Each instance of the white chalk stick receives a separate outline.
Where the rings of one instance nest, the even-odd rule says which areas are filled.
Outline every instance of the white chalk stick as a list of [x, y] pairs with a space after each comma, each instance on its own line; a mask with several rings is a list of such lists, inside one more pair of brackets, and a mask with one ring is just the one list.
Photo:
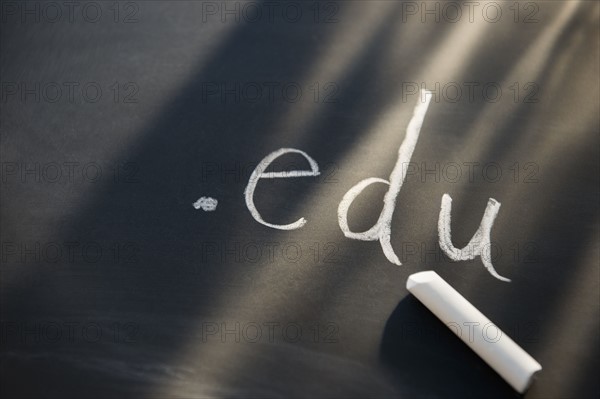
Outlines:
[[541, 365], [496, 326], [434, 271], [425, 271], [410, 275], [407, 281], [407, 289], [457, 335], [476, 353], [516, 390], [520, 393], [524, 393], [530, 385], [534, 374], [542, 369]]

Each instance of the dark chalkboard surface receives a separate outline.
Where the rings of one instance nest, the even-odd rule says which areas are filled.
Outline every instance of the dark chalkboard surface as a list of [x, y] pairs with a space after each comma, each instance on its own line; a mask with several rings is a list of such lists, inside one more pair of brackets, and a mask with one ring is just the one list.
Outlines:
[[[599, 104], [599, 3], [590, 1], [478, 2], [471, 3], [370, 1], [296, 2], [109, 1], [61, 3], [5, 1], [1, 3], [1, 339], [1, 388], [3, 397], [408, 397], [519, 397], [517, 393], [405, 290], [408, 275], [433, 269], [544, 366], [526, 397], [598, 397], [599, 306], [598, 302]], [[368, 177], [389, 180], [421, 89], [429, 89], [433, 95], [413, 152], [392, 213], [390, 243], [402, 266], [389, 261], [378, 242], [347, 238], [340, 228], [337, 211], [344, 194]], [[438, 244], [438, 218], [444, 193], [452, 198], [452, 244], [462, 249], [477, 230], [490, 197], [502, 204], [491, 231], [489, 259], [502, 281], [485, 269], [480, 256], [458, 262], [449, 258]], [[304, 227], [285, 231], [259, 223], [247, 207], [244, 193], [254, 170], [266, 156], [283, 147], [301, 150], [318, 165], [320, 175], [257, 180], [253, 200], [264, 222], [281, 226], [305, 217]], [[366, 187], [348, 209], [348, 230], [367, 231], [378, 221], [388, 186], [380, 180]], [[281, 155], [263, 172], [310, 171], [309, 158], [298, 152]]]

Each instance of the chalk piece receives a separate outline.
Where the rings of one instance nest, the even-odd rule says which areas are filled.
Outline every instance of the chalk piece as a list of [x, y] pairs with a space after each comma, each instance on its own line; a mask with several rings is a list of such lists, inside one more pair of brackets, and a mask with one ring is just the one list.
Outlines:
[[201, 209], [207, 212], [213, 211], [216, 210], [218, 204], [218, 200], [210, 197], [202, 197], [197, 200], [197, 201], [193, 203], [193, 207], [197, 210]]
[[496, 326], [434, 271], [425, 271], [410, 275], [407, 281], [407, 289], [443, 322], [516, 390], [520, 393], [524, 393], [530, 385], [534, 374], [542, 369], [541, 365]]

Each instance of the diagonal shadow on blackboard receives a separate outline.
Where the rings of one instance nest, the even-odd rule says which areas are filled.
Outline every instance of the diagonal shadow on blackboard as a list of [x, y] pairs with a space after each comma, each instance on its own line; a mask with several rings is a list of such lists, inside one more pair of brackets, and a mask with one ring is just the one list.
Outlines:
[[[65, 240], [104, 242], [133, 242], [138, 244], [137, 262], [126, 267], [94, 265], [68, 267], [56, 275], [37, 267], [48, 285], [41, 287], [23, 287], [12, 295], [15, 301], [2, 306], [6, 319], [74, 318], [91, 317], [112, 320], [134, 320], [140, 324], [141, 344], [108, 345], [100, 355], [90, 344], [67, 348], [39, 357], [37, 367], [17, 362], [7, 391], [37, 393], [41, 387], [57, 395], [87, 392], [92, 385], [96, 396], [133, 395], [151, 395], [174, 373], [177, 378], [195, 378], [184, 370], [169, 370], [187, 341], [196, 339], [197, 317], [211, 320], [220, 296], [235, 295], [236, 275], [247, 273], [244, 265], [234, 261], [205, 263], [198, 272], [199, 243], [215, 237], [246, 236], [257, 232], [266, 241], [274, 234], [255, 223], [247, 212], [241, 194], [246, 182], [242, 179], [225, 189], [219, 180], [199, 183], [205, 162], [218, 163], [223, 155], [244, 165], [255, 163], [271, 149], [276, 149], [278, 116], [285, 111], [285, 105], [239, 104], [232, 108], [217, 102], [199, 103], [198, 96], [204, 82], [217, 80], [254, 81], [266, 71], [280, 71], [286, 79], [302, 81], [313, 58], [313, 42], [294, 39], [308, 33], [302, 25], [286, 25], [284, 33], [271, 25], [254, 24], [237, 28], [228, 41], [158, 118], [128, 159], [140, 167], [140, 183], [100, 188], [91, 205], [82, 210], [78, 222], [63, 231]], [[314, 124], [292, 146], [309, 149], [314, 159], [341, 160], [378, 116], [379, 107], [362, 104], [355, 96], [342, 93], [338, 103], [322, 113]], [[353, 82], [351, 93], [370, 93], [365, 99], [374, 99], [370, 79], [384, 60], [382, 56], [395, 42], [386, 40], [400, 11], [397, 5], [379, 26], [373, 40], [349, 72], [347, 79]], [[396, 371], [394, 377], [406, 384], [427, 370], [418, 368], [407, 372], [398, 357], [405, 354], [397, 351], [394, 322], [398, 315], [424, 317], [427, 324], [434, 322], [415, 309], [419, 305], [406, 298], [392, 315], [382, 343], [385, 361]], [[271, 360], [251, 365], [251, 370], [230, 369], [230, 382], [257, 394], [277, 395], [283, 393], [289, 380], [301, 384], [282, 370], [281, 381], [265, 386], [264, 377], [275, 368]], [[444, 355], [466, 360], [446, 374], [444, 388], [436, 388], [419, 381], [412, 386], [440, 394], [446, 390], [465, 393], [464, 378], [468, 378], [471, 356], [442, 336]], [[191, 211], [191, 203], [206, 192], [223, 199], [221, 212], [199, 216]], [[372, 377], [372, 381], [348, 385], [346, 392], [388, 395], [396, 389]], [[308, 183], [277, 197], [281, 203], [300, 204], [307, 195]], [[385, 105], [397, 95], [400, 84], [396, 81], [389, 91], [378, 93], [377, 104]], [[319, 299], [326, 302], [339, 294], [331, 275]], [[570, 225], [566, 233], [573, 245], [583, 241], [585, 232]], [[286, 218], [296, 214], [297, 204], [275, 211], [271, 216]], [[295, 303], [291, 311], [308, 319], [315, 309]], [[46, 367], [60, 358], [76, 365], [47, 372]], [[501, 392], [505, 392], [496, 377], [489, 377], [484, 367], [479, 374]], [[339, 382], [348, 384], [356, 370], [342, 361], [339, 367], [349, 367]], [[361, 256], [362, 246], [343, 248], [349, 259]], [[361, 265], [350, 262], [344, 270], [350, 276], [358, 274]], [[45, 377], [36, 386], [19, 371]], [[221, 293], [225, 286], [213, 283], [234, 280], [232, 292]], [[415, 55], [415, 68], [426, 62], [428, 53]], [[466, 224], [476, 226], [478, 215], [465, 216]], [[340, 118], [344, 113], [358, 113], [361, 120]], [[567, 277], [578, 278], [574, 267], [563, 275], [566, 285]], [[433, 114], [430, 125], [442, 124], [442, 116]], [[371, 220], [379, 210], [370, 208], [364, 216]], [[423, 48], [432, 48], [437, 40], [432, 36]], [[392, 152], [384, 162], [390, 169], [394, 161]], [[105, 371], [99, 374], [85, 372], [86, 368]], [[442, 35], [448, 27], [437, 25], [436, 29]], [[559, 290], [563, 282], [552, 281], [555, 290]], [[538, 236], [543, 237], [546, 226], [540, 225]], [[338, 136], [328, 133], [336, 129], [345, 133]], [[507, 72], [499, 68], [494, 71], [497, 76]], [[571, 259], [567, 253], [561, 261], [569, 263]], [[284, 359], [291, 352], [284, 351], [279, 356]], [[330, 142], [319, 146], [324, 137]], [[523, 305], [521, 312], [526, 315], [528, 309]], [[318, 367], [309, 361], [305, 367]], [[233, 390], [231, 396], [245, 393]], [[432, 141], [424, 140], [428, 149]], [[588, 212], [598, 215], [594, 207]], [[581, 169], [589, 163], [582, 160]], [[403, 72], [410, 76], [410, 67]], [[586, 172], [578, 168], [573, 173]]]

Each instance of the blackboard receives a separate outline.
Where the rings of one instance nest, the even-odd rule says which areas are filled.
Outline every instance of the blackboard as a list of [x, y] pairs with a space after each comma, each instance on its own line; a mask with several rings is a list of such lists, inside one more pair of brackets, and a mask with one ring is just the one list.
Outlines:
[[[591, 1], [477, 2], [468, 3], [367, 1], [299, 2], [146, 1], [50, 3], [1, 2], [1, 268], [2, 397], [18, 397], [516, 397], [520, 396], [405, 290], [408, 275], [434, 269], [544, 367], [525, 397], [598, 397], [598, 342], [599, 4]], [[390, 243], [402, 266], [389, 262], [379, 242], [350, 239], [340, 230], [338, 207], [346, 192], [365, 178], [389, 179], [422, 88], [433, 94], [393, 210]], [[438, 244], [438, 218], [444, 193], [452, 198], [452, 244], [462, 249], [477, 230], [490, 197], [501, 204], [491, 232], [491, 261], [502, 282], [485, 268], [480, 258], [452, 261]], [[284, 147], [302, 151], [318, 164], [320, 175], [257, 180], [253, 200], [264, 221], [280, 226], [305, 218], [303, 227], [285, 231], [258, 223], [243, 197], [253, 171], [266, 156]], [[365, 232], [378, 221], [388, 186], [380, 180], [366, 188], [348, 208], [348, 229]], [[279, 156], [265, 172], [311, 171], [308, 159], [299, 152]], [[203, 210], [199, 198], [217, 199], [216, 210]]]

